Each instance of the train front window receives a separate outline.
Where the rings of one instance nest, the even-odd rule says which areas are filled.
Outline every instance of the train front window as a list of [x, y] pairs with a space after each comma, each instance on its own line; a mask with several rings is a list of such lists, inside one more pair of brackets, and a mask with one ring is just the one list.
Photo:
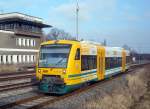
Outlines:
[[39, 67], [45, 68], [43, 67], [58, 68], [66, 68], [67, 66], [68, 61], [69, 53], [71, 46], [71, 45], [58, 44], [55, 44], [51, 45], [45, 45], [41, 46], [40, 53], [39, 63]]

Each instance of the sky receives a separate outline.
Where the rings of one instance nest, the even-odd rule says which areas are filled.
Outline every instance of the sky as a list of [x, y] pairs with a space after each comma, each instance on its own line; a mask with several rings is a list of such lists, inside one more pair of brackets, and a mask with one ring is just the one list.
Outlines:
[[[150, 53], [150, 0], [78, 0], [79, 2], [79, 39], [83, 38], [85, 40], [91, 40], [99, 42], [103, 42], [105, 38], [106, 42], [107, 40], [107, 45], [110, 46], [120, 46], [127, 45], [134, 49], [135, 50], [141, 53]], [[56, 28], [62, 29], [67, 32], [69, 32], [72, 36], [76, 36], [76, 16], [75, 12], [76, 6], [76, 0], [0, 0], [0, 12], [19, 12], [42, 18], [47, 23], [51, 25]], [[45, 30], [47, 31], [45, 32], [49, 31], [51, 30]]]

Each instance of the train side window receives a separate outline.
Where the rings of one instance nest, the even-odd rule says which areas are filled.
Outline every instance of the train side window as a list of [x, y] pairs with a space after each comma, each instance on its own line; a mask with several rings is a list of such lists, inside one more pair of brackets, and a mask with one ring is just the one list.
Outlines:
[[121, 67], [122, 62], [122, 58], [120, 57], [107, 57], [106, 60], [105, 65], [106, 63], [106, 70], [111, 69], [117, 67]]
[[93, 56], [83, 55], [81, 57], [81, 69], [82, 71], [87, 70], [96, 69], [97, 67], [97, 56]]
[[80, 49], [78, 48], [76, 52], [75, 60], [80, 60]]

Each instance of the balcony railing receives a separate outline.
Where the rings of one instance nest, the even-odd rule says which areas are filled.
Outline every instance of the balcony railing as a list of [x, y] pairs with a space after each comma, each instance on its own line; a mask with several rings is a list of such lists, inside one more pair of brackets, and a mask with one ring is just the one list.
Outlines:
[[44, 34], [41, 32], [37, 32], [25, 31], [21, 29], [18, 29], [14, 30], [15, 34], [18, 35], [33, 36], [36, 37], [40, 37]]

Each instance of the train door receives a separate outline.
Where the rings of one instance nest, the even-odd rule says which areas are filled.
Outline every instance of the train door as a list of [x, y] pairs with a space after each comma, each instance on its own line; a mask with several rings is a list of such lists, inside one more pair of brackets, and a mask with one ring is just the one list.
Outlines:
[[98, 71], [97, 72], [98, 80], [100, 80], [104, 79], [105, 67], [105, 52], [104, 48], [99, 47], [98, 50], [98, 55], [97, 60], [98, 64], [97, 65], [97, 69]]
[[122, 72], [125, 72], [126, 68], [126, 53], [124, 49], [122, 52]]

